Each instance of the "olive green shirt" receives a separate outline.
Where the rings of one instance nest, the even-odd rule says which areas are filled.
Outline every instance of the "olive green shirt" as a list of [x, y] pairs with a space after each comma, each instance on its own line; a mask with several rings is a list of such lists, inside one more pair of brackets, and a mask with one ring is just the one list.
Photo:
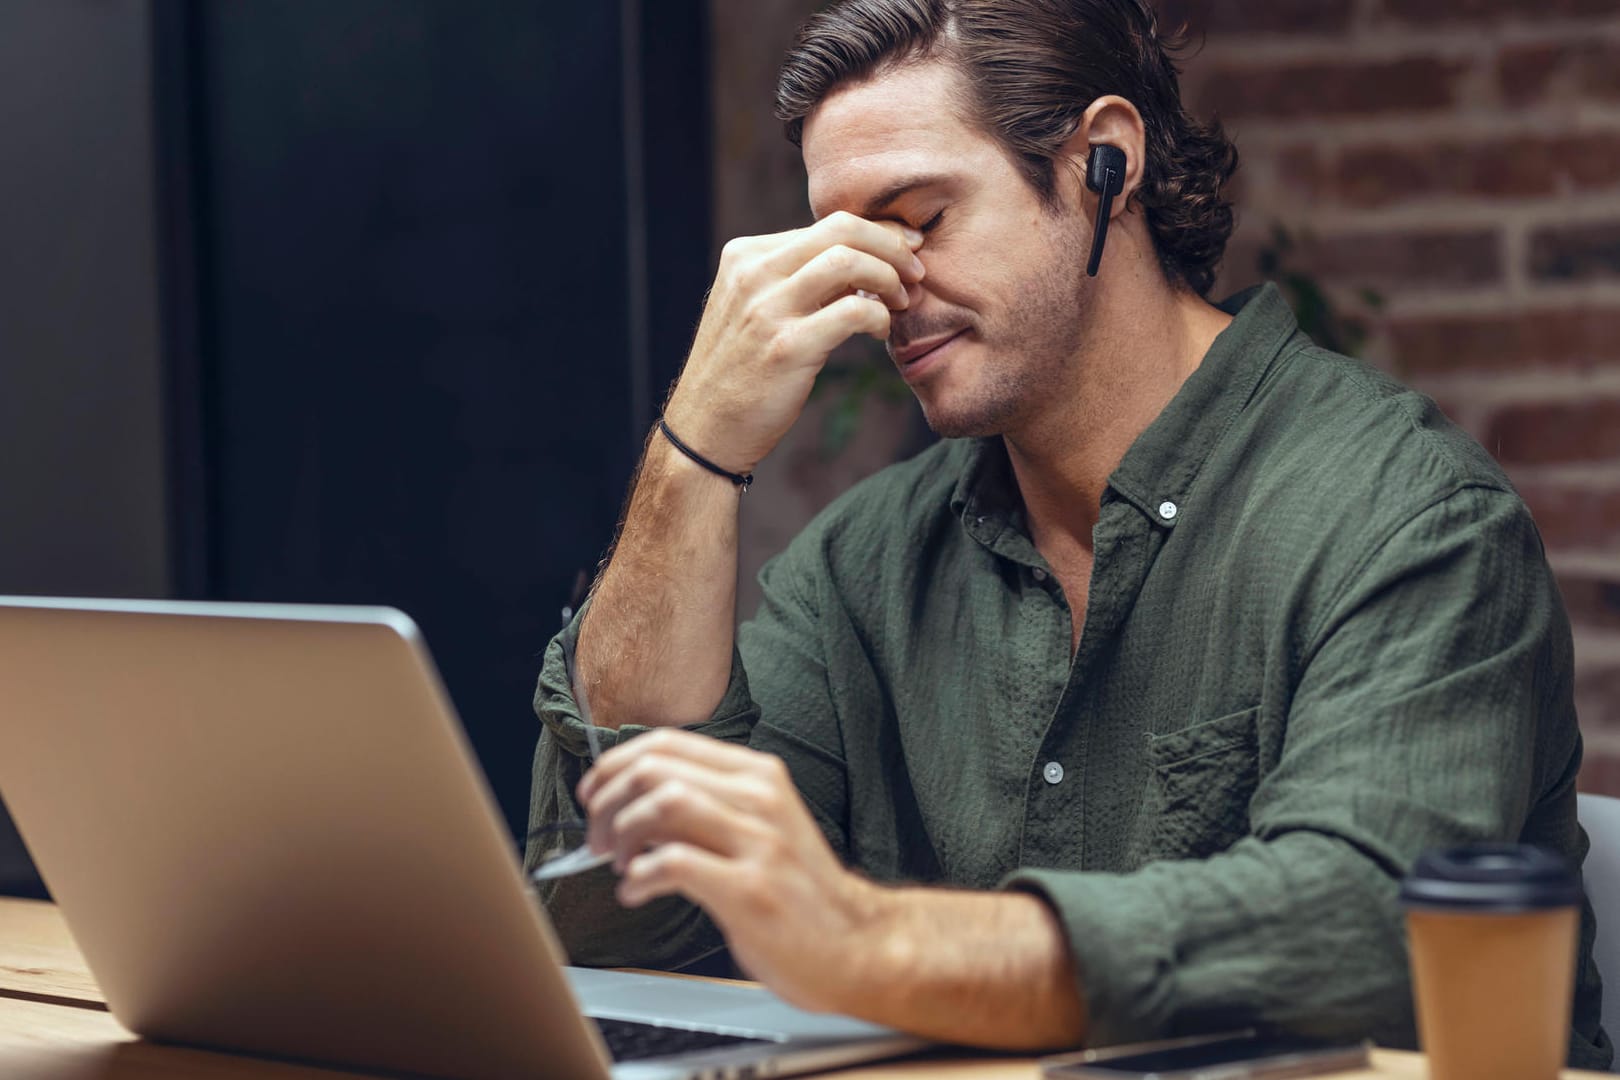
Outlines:
[[[1582, 859], [1574, 786], [1582, 749], [1571, 698], [1571, 633], [1534, 524], [1499, 468], [1423, 396], [1306, 338], [1273, 285], [1223, 304], [1237, 318], [1111, 476], [1094, 533], [1094, 566], [1078, 651], [1071, 656], [1070, 605], [1032, 541], [1000, 440], [949, 440], [858, 485], [835, 502], [762, 571], [763, 607], [740, 631], [729, 690], [701, 731], [781, 756], [838, 855], [877, 881], [1031, 890], [1061, 917], [1089, 1005], [1093, 1045], [1260, 1024], [1320, 1036], [1369, 1036], [1388, 1046], [1416, 1044], [1397, 881], [1422, 849], [1475, 841], [1522, 840]], [[576, 963], [682, 967], [723, 948], [713, 923], [683, 899], [621, 910], [608, 868], [545, 886], [541, 897]], [[560, 656], [575, 623], [548, 649], [535, 706], [544, 725], [535, 761], [533, 825], [571, 817], [587, 750]], [[1570, 1060], [1602, 1068], [1613, 1052], [1600, 1027], [1590, 908], [1584, 915]], [[602, 730], [606, 746], [645, 729]]]

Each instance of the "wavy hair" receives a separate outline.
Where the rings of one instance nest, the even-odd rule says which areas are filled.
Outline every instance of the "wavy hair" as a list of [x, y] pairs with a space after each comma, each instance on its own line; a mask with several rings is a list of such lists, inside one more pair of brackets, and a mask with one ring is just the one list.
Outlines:
[[1234, 225], [1232, 207], [1221, 191], [1237, 167], [1237, 152], [1217, 122], [1194, 119], [1181, 105], [1177, 61], [1188, 45], [1185, 29], [1163, 34], [1148, 0], [837, 0], [803, 24], [779, 72], [775, 109], [794, 145], [801, 145], [804, 119], [836, 87], [904, 64], [939, 58], [955, 64], [967, 77], [970, 113], [1006, 150], [1047, 206], [1057, 203], [1055, 171], [1058, 154], [1095, 98], [1114, 93], [1134, 103], [1144, 120], [1146, 152], [1142, 180], [1131, 199], [1143, 209], [1162, 270], [1169, 281], [1207, 296]]

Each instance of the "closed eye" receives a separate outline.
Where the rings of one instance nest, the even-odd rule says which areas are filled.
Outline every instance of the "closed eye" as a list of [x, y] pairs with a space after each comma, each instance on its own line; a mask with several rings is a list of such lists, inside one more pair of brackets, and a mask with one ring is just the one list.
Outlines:
[[919, 231], [926, 234], [931, 231], [939, 225], [944, 215], [944, 211], [941, 210], [925, 223], [919, 226]]

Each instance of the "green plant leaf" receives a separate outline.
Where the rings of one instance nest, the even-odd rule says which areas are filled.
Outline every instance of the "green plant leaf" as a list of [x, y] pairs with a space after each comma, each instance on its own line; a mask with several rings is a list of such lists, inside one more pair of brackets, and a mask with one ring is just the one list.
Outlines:
[[[1261, 275], [1276, 281], [1293, 309], [1301, 329], [1324, 348], [1347, 354], [1358, 353], [1371, 333], [1367, 322], [1341, 310], [1320, 282], [1309, 273], [1287, 266], [1286, 255], [1296, 247], [1296, 237], [1308, 240], [1314, 235], [1308, 227], [1300, 228], [1296, 235], [1280, 222], [1272, 222], [1270, 242], [1257, 253], [1256, 261]], [[1368, 287], [1355, 292], [1359, 305], [1372, 312], [1382, 310], [1385, 302], [1383, 296]]]

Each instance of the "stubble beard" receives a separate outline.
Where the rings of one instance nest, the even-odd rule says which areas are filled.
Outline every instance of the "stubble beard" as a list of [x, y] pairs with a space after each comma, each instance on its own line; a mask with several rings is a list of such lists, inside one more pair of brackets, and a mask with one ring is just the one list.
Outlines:
[[974, 328], [981, 348], [973, 370], [951, 371], [954, 392], [917, 395], [929, 428], [941, 438], [983, 437], [1013, 433], [1028, 423], [1033, 415], [1052, 406], [1072, 381], [1067, 372], [1086, 325], [1093, 297], [1084, 270], [1089, 251], [1087, 229], [1063, 227], [1052, 231], [1056, 238], [1032, 272], [1014, 283], [1008, 295], [1015, 299], [989, 318], [981, 314]]

